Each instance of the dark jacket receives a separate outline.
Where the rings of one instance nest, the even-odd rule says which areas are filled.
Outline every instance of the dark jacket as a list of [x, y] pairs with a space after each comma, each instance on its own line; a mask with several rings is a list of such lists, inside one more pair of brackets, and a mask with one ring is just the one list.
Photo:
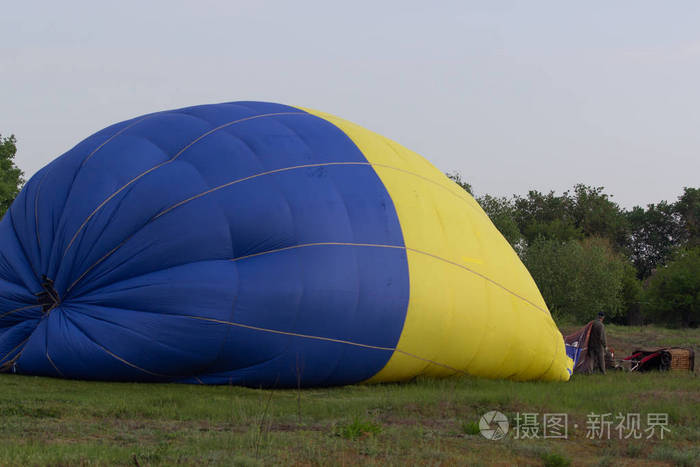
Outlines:
[[597, 350], [601, 347], [605, 348], [607, 345], [605, 331], [603, 323], [599, 319], [595, 319], [592, 324], [589, 339], [589, 347]]

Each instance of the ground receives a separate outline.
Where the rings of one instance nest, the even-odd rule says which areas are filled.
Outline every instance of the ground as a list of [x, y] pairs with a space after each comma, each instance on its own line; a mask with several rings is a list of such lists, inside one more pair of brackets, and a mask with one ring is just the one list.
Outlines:
[[[698, 465], [700, 458], [700, 381], [696, 373], [613, 373], [606, 376], [576, 376], [568, 383], [522, 383], [463, 377], [438, 380], [423, 379], [401, 384], [365, 385], [307, 390], [260, 390], [244, 388], [167, 384], [99, 383], [0, 374], [0, 465], [259, 465], [282, 464], [313, 465], [394, 465], [417, 464], [444, 465]], [[700, 349], [700, 330], [669, 330], [661, 328], [607, 326], [609, 345], [616, 348], [618, 357], [639, 345], [688, 345]], [[510, 431], [503, 440], [487, 440], [478, 432], [479, 417], [494, 409], [509, 417]], [[542, 416], [553, 413], [567, 413], [568, 439], [543, 439]], [[518, 413], [523, 421], [526, 413], [537, 414], [538, 438], [516, 439], [514, 425]], [[639, 413], [641, 420], [641, 439], [623, 438], [630, 431], [624, 426], [621, 440], [614, 416]], [[588, 439], [590, 422], [603, 413], [611, 413], [610, 439]], [[668, 414], [668, 431], [661, 440], [658, 430], [647, 440], [647, 415]], [[577, 326], [563, 327], [565, 334]]]

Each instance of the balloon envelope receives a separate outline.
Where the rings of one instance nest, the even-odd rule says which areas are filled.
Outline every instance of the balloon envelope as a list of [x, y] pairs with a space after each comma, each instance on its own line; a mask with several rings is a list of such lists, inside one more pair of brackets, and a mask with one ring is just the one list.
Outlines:
[[567, 380], [571, 366], [563, 341], [530, 274], [473, 198], [420, 156], [390, 140], [331, 115], [273, 103], [237, 102], [159, 112], [112, 125], [86, 139], [33, 175], [0, 223], [0, 365], [4, 371], [69, 378], [124, 381], [163, 381], [279, 387], [337, 385], [368, 381], [399, 381], [423, 375], [443, 376], [462, 373], [516, 379]]

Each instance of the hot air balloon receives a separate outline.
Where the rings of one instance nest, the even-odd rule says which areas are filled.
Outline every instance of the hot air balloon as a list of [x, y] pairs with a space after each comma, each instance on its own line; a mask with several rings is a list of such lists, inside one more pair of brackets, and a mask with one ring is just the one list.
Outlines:
[[152, 113], [110, 126], [92, 135], [39, 171], [29, 180], [0, 223], [0, 367], [2, 371], [86, 380], [179, 382], [274, 387], [318, 386], [406, 380], [421, 375], [444, 376], [463, 374], [520, 380], [568, 380], [571, 366], [563, 341], [531, 276], [475, 200], [421, 156], [388, 139], [342, 119], [312, 110], [264, 102], [233, 102]]

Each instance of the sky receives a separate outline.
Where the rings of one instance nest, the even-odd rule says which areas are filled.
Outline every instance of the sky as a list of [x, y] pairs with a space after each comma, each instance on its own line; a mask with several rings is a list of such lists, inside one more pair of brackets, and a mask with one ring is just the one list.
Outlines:
[[17, 165], [29, 176], [91, 134], [112, 123], [155, 111], [209, 103], [243, 100], [261, 100], [314, 108], [351, 120], [417, 151], [444, 172], [458, 171], [478, 194], [508, 196], [533, 190], [562, 192], [577, 183], [602, 187], [624, 208], [678, 198], [684, 186], [700, 187], [700, 2], [692, 1], [434, 1], [183, 1], [57, 2], [0, 0], [0, 135], [15, 134], [18, 141]]

